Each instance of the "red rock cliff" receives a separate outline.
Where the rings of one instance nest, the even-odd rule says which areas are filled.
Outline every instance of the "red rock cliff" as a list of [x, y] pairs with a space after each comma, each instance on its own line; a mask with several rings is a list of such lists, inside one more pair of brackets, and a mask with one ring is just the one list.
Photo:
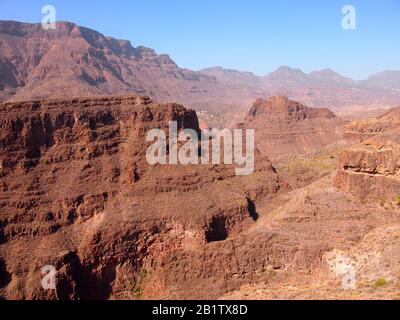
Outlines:
[[[88, 98], [11, 103], [0, 105], [0, 279], [0, 296], [9, 299], [93, 299], [149, 297], [209, 297], [211, 291], [216, 296], [237, 288], [244, 279], [225, 281], [234, 272], [250, 272], [265, 264], [265, 259], [259, 254], [260, 250], [270, 250], [274, 264], [294, 260], [289, 247], [276, 251], [269, 247], [275, 238], [246, 240], [241, 238], [235, 242], [236, 250], [232, 251], [230, 242], [222, 241], [252, 225], [257, 218], [256, 203], [258, 198], [273, 195], [285, 186], [267, 159], [256, 153], [256, 171], [251, 177], [235, 177], [234, 166], [185, 166], [179, 165], [149, 166], [144, 158], [148, 144], [144, 141], [147, 131], [154, 128], [167, 129], [169, 120], [176, 120], [181, 128], [199, 129], [196, 113], [176, 104], [156, 104], [146, 97], [127, 96], [122, 97]], [[56, 292], [43, 290], [40, 285], [43, 265], [54, 265], [60, 274]], [[237, 266], [238, 257], [244, 261], [242, 267]], [[219, 258], [210, 258], [217, 253]], [[189, 284], [186, 276], [192, 279]]]

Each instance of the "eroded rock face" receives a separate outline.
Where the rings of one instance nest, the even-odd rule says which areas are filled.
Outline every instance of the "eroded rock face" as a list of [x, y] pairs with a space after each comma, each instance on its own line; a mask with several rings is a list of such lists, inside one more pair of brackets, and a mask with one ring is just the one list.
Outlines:
[[303, 154], [319, 150], [325, 146], [341, 139], [339, 127], [342, 123], [330, 110], [323, 108], [309, 108], [295, 101], [290, 100], [284, 96], [273, 96], [266, 100], [260, 99], [255, 101], [244, 122], [241, 126], [256, 129], [256, 144], [260, 150], [272, 159], [279, 158], [283, 158], [295, 154]]
[[330, 119], [335, 118], [334, 113], [325, 108], [309, 108], [295, 101], [290, 100], [284, 96], [272, 96], [267, 100], [259, 99], [254, 102], [253, 106], [249, 112], [247, 119], [251, 121], [260, 116], [268, 117], [272, 121], [276, 121], [282, 123], [289, 123], [307, 119], [324, 118]]
[[216, 83], [215, 78], [192, 71], [179, 68], [168, 55], [158, 55], [154, 50], [142, 46], [133, 47], [129, 41], [107, 37], [96, 31], [67, 22], [57, 22], [56, 30], [44, 30], [40, 24], [29, 24], [10, 21], [0, 21], [0, 101], [10, 100], [20, 101], [29, 99], [97, 95], [136, 93], [150, 95], [161, 100], [165, 100], [180, 94], [190, 94], [191, 87], [196, 86], [210, 87]]
[[366, 120], [360, 120], [354, 121], [344, 126], [344, 135], [345, 139], [354, 140], [361, 142], [366, 139], [370, 138], [374, 136], [400, 127], [400, 107], [398, 107], [390, 110], [382, 115], [378, 117]]
[[[257, 218], [257, 199], [270, 197], [288, 187], [277, 174], [268, 159], [256, 152], [256, 167], [253, 176], [237, 177], [233, 166], [213, 165], [162, 165], [150, 166], [145, 159], [148, 144], [145, 139], [147, 131], [154, 128], [168, 129], [169, 121], [177, 121], [179, 129], [188, 128], [200, 130], [195, 112], [176, 104], [156, 104], [148, 98], [134, 95], [121, 97], [87, 98], [0, 104], [0, 271], [1, 275], [0, 296], [9, 299], [95, 299], [149, 297], [185, 297], [189, 291], [198, 291], [197, 297], [208, 297], [203, 288], [214, 288], [216, 296], [239, 286], [241, 281], [225, 282], [236, 271], [229, 267], [220, 269], [220, 260], [233, 266], [246, 255], [250, 268], [263, 265], [264, 259], [256, 249], [249, 251], [245, 249], [258, 243], [260, 239], [232, 242], [222, 241], [252, 226]], [[41, 267], [51, 265], [57, 269], [59, 282], [56, 291], [43, 290], [41, 286]], [[290, 247], [270, 250], [275, 263], [289, 263], [292, 258]], [[216, 253], [214, 245], [223, 247], [233, 245], [237, 247], [237, 251], [223, 250], [216, 261], [209, 258]], [[185, 276], [189, 271], [197, 281], [190, 283]], [[267, 247], [267, 241], [257, 245]]]
[[339, 162], [339, 169], [335, 182], [338, 187], [351, 194], [362, 199], [384, 199], [392, 201], [400, 194], [400, 129], [395, 129], [366, 140], [359, 145], [343, 152]]

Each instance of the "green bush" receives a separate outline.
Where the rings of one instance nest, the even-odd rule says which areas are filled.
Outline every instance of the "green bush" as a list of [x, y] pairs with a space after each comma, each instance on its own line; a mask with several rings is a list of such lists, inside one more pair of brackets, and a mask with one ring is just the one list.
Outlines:
[[400, 205], [400, 196], [399, 194], [396, 198], [396, 202], [399, 207]]
[[142, 291], [143, 291], [141, 287], [141, 284], [139, 283], [137, 283], [134, 288], [133, 291], [133, 292], [135, 299], [136, 299], [140, 300], [142, 295]]
[[387, 283], [386, 279], [382, 278], [380, 278], [376, 280], [375, 283], [375, 287], [378, 287], [376, 288], [381, 287], [387, 285]]

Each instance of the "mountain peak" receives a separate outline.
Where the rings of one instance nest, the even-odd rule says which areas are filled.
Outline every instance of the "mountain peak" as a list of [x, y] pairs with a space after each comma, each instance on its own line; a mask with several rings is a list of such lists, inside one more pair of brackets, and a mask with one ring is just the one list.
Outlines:
[[311, 79], [317, 83], [315, 84], [328, 85], [346, 85], [350, 84], [354, 82], [352, 79], [344, 77], [335, 71], [329, 68], [326, 68], [321, 70], [312, 72], [309, 75], [310, 79]]
[[309, 81], [308, 76], [301, 69], [297, 69], [286, 66], [282, 66], [265, 76], [264, 79], [273, 83], [283, 86], [290, 86], [297, 85], [301, 83], [306, 83]]
[[274, 71], [271, 73], [299, 73], [304, 74], [304, 72], [299, 68], [293, 68], [286, 65], [283, 65], [279, 67]]
[[[58, 21], [56, 30], [44, 30], [41, 24], [20, 23], [12, 21], [0, 21], [0, 100], [21, 100], [72, 95], [76, 96], [85, 95], [93, 95], [138, 93], [150, 95], [158, 99], [167, 99], [172, 93], [177, 91], [182, 92], [176, 82], [182, 81], [186, 83], [186, 91], [203, 80], [208, 83], [214, 80], [189, 70], [180, 69], [171, 58], [165, 54], [159, 55], [152, 49], [141, 46], [137, 48], [133, 47], [130, 41], [117, 39], [105, 36], [97, 31], [65, 21]], [[18, 56], [23, 63], [13, 65], [14, 56]], [[46, 82], [46, 90], [42, 87]]]
[[341, 75], [339, 74], [330, 68], [325, 68], [317, 71], [315, 71], [311, 72], [310, 75], [314, 74], [329, 75]]
[[246, 71], [240, 71], [235, 69], [220, 67], [222, 66], [213, 66], [215, 67], [205, 68], [198, 71], [198, 72], [207, 74], [212, 73], [217, 73], [234, 74], [251, 75], [255, 77], [256, 77], [252, 72]]
[[364, 84], [368, 86], [375, 87], [382, 87], [387, 89], [400, 91], [400, 70], [388, 70], [381, 72], [371, 75], [367, 80], [363, 81]]
[[295, 122], [310, 118], [335, 118], [334, 113], [325, 108], [310, 108], [296, 101], [290, 99], [286, 96], [281, 95], [277, 96], [272, 96], [266, 99], [259, 98], [254, 103], [248, 114], [247, 119], [252, 120], [256, 119], [262, 116], [276, 119], [280, 121], [291, 121]]

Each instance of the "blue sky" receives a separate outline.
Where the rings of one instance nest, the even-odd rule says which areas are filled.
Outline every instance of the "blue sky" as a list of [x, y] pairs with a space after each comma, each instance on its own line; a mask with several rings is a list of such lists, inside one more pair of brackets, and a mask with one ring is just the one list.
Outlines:
[[[30, 22], [40, 22], [42, 18], [41, 9], [43, 5], [50, 4], [54, 5], [57, 11], [57, 20], [67, 20], [97, 30], [106, 35], [130, 40], [134, 46], [143, 45], [153, 48], [159, 53], [168, 53], [180, 66], [196, 70], [216, 65], [241, 70], [247, 70], [262, 75], [274, 70], [282, 64], [300, 68], [307, 72], [329, 67], [346, 76], [362, 79], [375, 72], [392, 69], [400, 69], [400, 0], [302, 0], [143, 0], [84, 1], [72, 0], [24, 0], [0, 0], [0, 19]], [[345, 31], [341, 26], [342, 15], [341, 8], [349, 3], [357, 9], [357, 30]]]

